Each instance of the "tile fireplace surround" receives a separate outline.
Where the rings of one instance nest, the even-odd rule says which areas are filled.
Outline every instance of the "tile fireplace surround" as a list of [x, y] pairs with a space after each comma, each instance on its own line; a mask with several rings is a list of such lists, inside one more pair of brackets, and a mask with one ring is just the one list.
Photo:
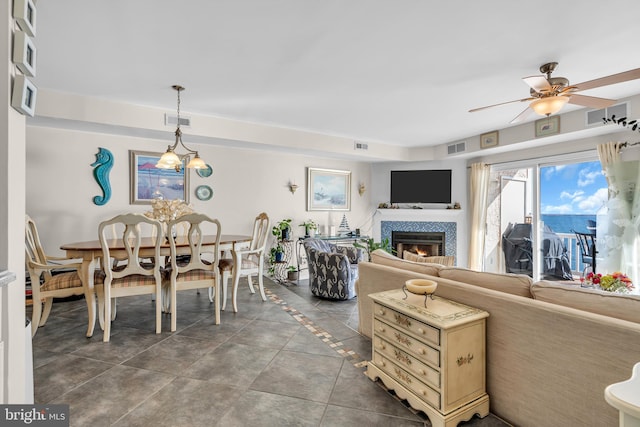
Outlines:
[[461, 267], [467, 267], [466, 226], [466, 216], [462, 210], [446, 209], [378, 209], [374, 215], [372, 232], [374, 240], [379, 241], [387, 237], [391, 241], [391, 231], [446, 232], [444, 255], [456, 257], [455, 265]]

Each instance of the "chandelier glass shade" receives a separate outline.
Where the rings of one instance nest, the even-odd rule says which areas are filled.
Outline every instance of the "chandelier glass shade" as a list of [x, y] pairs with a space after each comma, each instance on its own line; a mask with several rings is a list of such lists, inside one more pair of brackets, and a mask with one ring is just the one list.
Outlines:
[[558, 96], [550, 96], [537, 99], [531, 102], [530, 106], [538, 115], [548, 116], [556, 113], [562, 109], [566, 105], [569, 100], [569, 96], [556, 95]]
[[182, 133], [180, 127], [180, 92], [185, 88], [179, 85], [173, 85], [173, 89], [177, 91], [177, 128], [175, 132], [175, 141], [173, 145], [169, 145], [166, 151], [157, 162], [155, 166], [162, 169], [175, 169], [176, 171], [180, 171], [182, 167], [182, 159], [174, 152], [179, 145], [190, 154], [193, 154], [193, 158], [189, 162], [186, 167], [196, 169], [203, 169], [207, 167], [206, 163], [200, 158], [197, 150], [192, 150], [185, 145], [182, 140]]

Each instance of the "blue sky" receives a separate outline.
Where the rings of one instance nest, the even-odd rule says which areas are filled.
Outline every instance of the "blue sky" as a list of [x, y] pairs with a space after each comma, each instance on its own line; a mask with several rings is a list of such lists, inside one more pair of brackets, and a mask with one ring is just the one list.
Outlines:
[[589, 162], [545, 167], [541, 168], [540, 178], [541, 184], [541, 214], [596, 214], [607, 199], [607, 183], [601, 169], [600, 161]]

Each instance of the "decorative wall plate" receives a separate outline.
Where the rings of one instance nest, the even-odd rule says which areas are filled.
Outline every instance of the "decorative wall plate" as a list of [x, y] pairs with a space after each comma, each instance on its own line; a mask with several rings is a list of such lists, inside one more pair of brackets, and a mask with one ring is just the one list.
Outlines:
[[212, 167], [208, 164], [207, 163], [206, 168], [200, 169], [196, 169], [196, 173], [201, 177], [208, 177], [212, 175]]
[[213, 192], [212, 188], [206, 185], [201, 185], [196, 188], [195, 192], [197, 199], [205, 201], [211, 199], [213, 195]]

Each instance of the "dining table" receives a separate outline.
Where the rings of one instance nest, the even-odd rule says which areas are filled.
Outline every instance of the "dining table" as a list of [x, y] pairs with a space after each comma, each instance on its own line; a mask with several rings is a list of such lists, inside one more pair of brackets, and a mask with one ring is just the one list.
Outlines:
[[[61, 250], [65, 251], [68, 258], [83, 259], [79, 273], [83, 285], [85, 297], [88, 309], [88, 328], [85, 336], [91, 337], [94, 331], [96, 316], [96, 297], [94, 289], [94, 274], [98, 262], [102, 256], [102, 248], [99, 240], [92, 240], [64, 244], [60, 246]], [[219, 253], [224, 254], [249, 247], [252, 237], [248, 235], [221, 234], [220, 241]], [[111, 239], [107, 241], [110, 250], [110, 254], [115, 258], [127, 259], [126, 250], [122, 239]], [[144, 237], [139, 255], [142, 258], [154, 256], [155, 248], [155, 237]], [[190, 254], [189, 242], [185, 236], [177, 236], [176, 241], [176, 247], [177, 255], [186, 255]], [[216, 235], [204, 235], [203, 240], [203, 246], [215, 246]], [[161, 256], [170, 256], [170, 243], [165, 239], [160, 250]]]

